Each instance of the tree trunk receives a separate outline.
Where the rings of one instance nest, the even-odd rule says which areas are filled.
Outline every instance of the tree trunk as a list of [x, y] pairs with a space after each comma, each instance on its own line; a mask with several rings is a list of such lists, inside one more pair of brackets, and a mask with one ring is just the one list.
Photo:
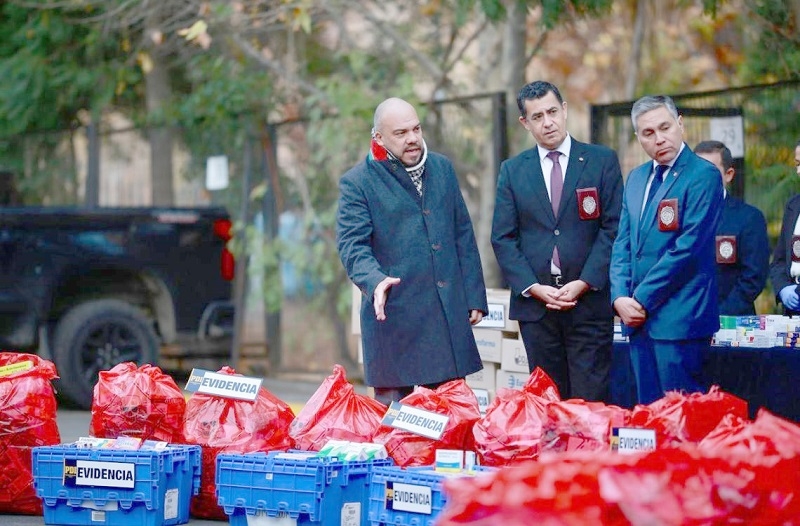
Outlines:
[[[152, 68], [145, 73], [145, 88], [147, 109], [150, 122], [155, 124], [149, 129], [148, 136], [151, 154], [151, 193], [153, 206], [170, 206], [174, 205], [173, 172], [172, 162], [173, 146], [172, 130], [163, 123], [163, 116], [162, 109], [168, 106], [172, 95], [168, 67], [164, 58], [157, 48], [150, 46], [152, 64]], [[156, 21], [150, 19], [148, 23], [145, 39], [157, 28]]]

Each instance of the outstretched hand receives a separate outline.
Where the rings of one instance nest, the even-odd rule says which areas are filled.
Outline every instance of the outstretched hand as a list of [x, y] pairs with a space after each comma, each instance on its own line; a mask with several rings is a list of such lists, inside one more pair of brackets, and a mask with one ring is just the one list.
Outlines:
[[385, 308], [389, 290], [393, 286], [397, 285], [401, 282], [400, 278], [392, 277], [386, 277], [378, 284], [374, 292], [373, 303], [377, 321], [383, 321], [386, 319]]

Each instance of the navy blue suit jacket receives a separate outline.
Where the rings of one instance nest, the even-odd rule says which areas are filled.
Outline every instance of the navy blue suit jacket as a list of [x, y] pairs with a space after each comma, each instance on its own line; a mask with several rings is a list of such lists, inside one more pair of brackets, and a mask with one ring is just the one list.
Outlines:
[[[661, 340], [679, 340], [709, 337], [719, 329], [715, 247], [715, 235], [723, 203], [723, 189], [718, 170], [713, 165], [694, 154], [686, 144], [667, 174], [652, 202], [641, 215], [644, 195], [653, 165], [652, 160], [632, 170], [627, 179], [618, 236], [613, 247], [611, 265], [611, 302], [620, 297], [633, 297], [647, 310], [647, 318], [643, 327], [651, 338]], [[657, 205], [661, 200], [677, 198], [678, 228], [672, 231], [660, 231], [657, 216]]]
[[[572, 139], [558, 218], [554, 216], [544, 179], [537, 145], [502, 163], [499, 175], [491, 238], [495, 254], [511, 293], [509, 318], [524, 321], [539, 321], [548, 309], [538, 299], [521, 296], [521, 292], [534, 283], [550, 284], [553, 247], [558, 242], [561, 270], [565, 282], [581, 279], [592, 287], [582, 296], [573, 310], [574, 319], [594, 319], [614, 316], [609, 303], [608, 274], [611, 249], [618, 226], [623, 186], [621, 172], [616, 152], [604, 146], [587, 144]], [[580, 219], [576, 190], [596, 187], [600, 210], [597, 219]]]
[[764, 288], [769, 270], [769, 247], [765, 217], [761, 211], [737, 198], [728, 195], [725, 199], [722, 215], [717, 231], [717, 235], [736, 236], [736, 260], [732, 263], [717, 263], [719, 305], [720, 315], [755, 315], [754, 301]]

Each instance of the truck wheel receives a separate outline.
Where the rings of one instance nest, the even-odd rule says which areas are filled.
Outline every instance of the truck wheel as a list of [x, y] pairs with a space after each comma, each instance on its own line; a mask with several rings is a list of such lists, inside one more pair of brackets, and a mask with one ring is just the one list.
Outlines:
[[80, 304], [70, 309], [60, 320], [55, 330], [52, 354], [60, 378], [56, 383], [58, 392], [79, 407], [87, 410], [91, 408], [93, 392], [100, 371], [110, 369], [121, 362], [128, 362], [158, 364], [159, 342], [151, 321], [137, 308], [123, 301], [111, 299], [103, 299]]

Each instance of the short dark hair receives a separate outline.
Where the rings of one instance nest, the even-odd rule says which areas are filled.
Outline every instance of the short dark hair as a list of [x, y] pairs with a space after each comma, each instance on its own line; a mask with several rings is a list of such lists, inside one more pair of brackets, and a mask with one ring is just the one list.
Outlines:
[[720, 141], [714, 140], [705, 140], [697, 144], [694, 149], [694, 153], [719, 153], [723, 169], [726, 171], [733, 166], [733, 158], [730, 149], [725, 144]]
[[525, 106], [525, 101], [542, 98], [551, 92], [555, 95], [560, 105], [563, 104], [563, 99], [557, 87], [553, 84], [545, 81], [538, 80], [527, 84], [521, 88], [517, 96], [517, 102], [518, 108], [522, 117], [526, 117]]

